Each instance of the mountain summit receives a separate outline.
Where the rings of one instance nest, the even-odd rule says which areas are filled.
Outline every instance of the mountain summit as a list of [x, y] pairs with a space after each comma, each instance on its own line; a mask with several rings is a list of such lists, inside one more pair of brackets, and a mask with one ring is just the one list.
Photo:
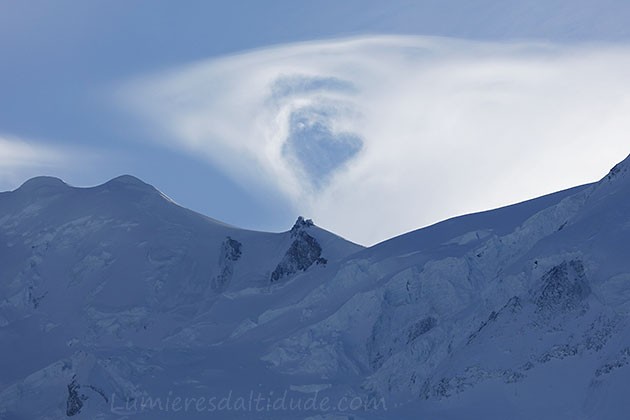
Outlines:
[[31, 193], [31, 192], [45, 188], [46, 189], [63, 189], [69, 186], [60, 179], [55, 177], [43, 176], [32, 178], [23, 183], [18, 189], [18, 191], [28, 192]]

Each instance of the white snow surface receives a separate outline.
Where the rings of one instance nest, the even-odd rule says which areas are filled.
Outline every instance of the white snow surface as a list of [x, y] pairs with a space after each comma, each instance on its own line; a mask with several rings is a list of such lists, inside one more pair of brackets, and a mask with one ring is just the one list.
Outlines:
[[[126, 175], [94, 188], [74, 188], [55, 178], [32, 178], [15, 191], [0, 193], [0, 419], [177, 419], [181, 418], [444, 419], [626, 419], [630, 406], [624, 387], [630, 382], [630, 157], [597, 182], [501, 209], [460, 217], [400, 236], [365, 249], [300, 219], [288, 233], [264, 233], [238, 229], [182, 208], [151, 186]], [[251, 407], [250, 396], [260, 394], [275, 402], [284, 395], [285, 406]], [[327, 406], [306, 404], [307, 399], [328, 400]], [[305, 403], [298, 408], [286, 407], [288, 398]], [[313, 252], [322, 258], [313, 263]]]

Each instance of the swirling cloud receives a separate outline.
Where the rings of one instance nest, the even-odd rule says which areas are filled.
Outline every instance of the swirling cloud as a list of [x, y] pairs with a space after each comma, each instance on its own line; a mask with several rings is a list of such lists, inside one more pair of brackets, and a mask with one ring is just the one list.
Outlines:
[[297, 211], [315, 218], [319, 224], [366, 245], [451, 216], [508, 204], [596, 179], [630, 152], [627, 138], [630, 125], [630, 50], [622, 46], [572, 46], [526, 43], [487, 43], [424, 37], [374, 36], [277, 46], [205, 61], [130, 81], [121, 88], [123, 103], [154, 129], [152, 137], [173, 148], [202, 156], [248, 187], [273, 186], [291, 198]]

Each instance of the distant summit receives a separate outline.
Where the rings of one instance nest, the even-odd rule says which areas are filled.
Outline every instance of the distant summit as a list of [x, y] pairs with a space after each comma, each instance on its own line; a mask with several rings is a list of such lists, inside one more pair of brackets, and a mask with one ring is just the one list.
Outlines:
[[140, 187], [145, 187], [154, 188], [152, 185], [148, 184], [136, 177], [132, 175], [125, 174], [114, 178], [104, 184], [105, 185], [124, 185]]
[[65, 182], [58, 178], [50, 176], [39, 176], [30, 179], [23, 183], [16, 191], [27, 192], [33, 192], [37, 190], [44, 189], [61, 189], [69, 187]]

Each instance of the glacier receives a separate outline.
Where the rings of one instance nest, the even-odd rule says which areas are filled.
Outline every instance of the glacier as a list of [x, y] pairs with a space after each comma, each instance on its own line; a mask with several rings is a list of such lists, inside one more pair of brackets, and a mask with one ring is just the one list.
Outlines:
[[181, 207], [152, 186], [128, 174], [92, 188], [77, 188], [51, 177], [33, 178], [14, 191], [0, 193], [0, 419], [177, 419], [181, 418], [342, 419], [436, 418], [539, 419], [626, 419], [630, 404], [624, 385], [630, 383], [630, 161], [629, 157], [596, 182], [499, 209], [458, 217], [364, 248], [323, 229], [301, 216], [286, 233], [245, 231]]

